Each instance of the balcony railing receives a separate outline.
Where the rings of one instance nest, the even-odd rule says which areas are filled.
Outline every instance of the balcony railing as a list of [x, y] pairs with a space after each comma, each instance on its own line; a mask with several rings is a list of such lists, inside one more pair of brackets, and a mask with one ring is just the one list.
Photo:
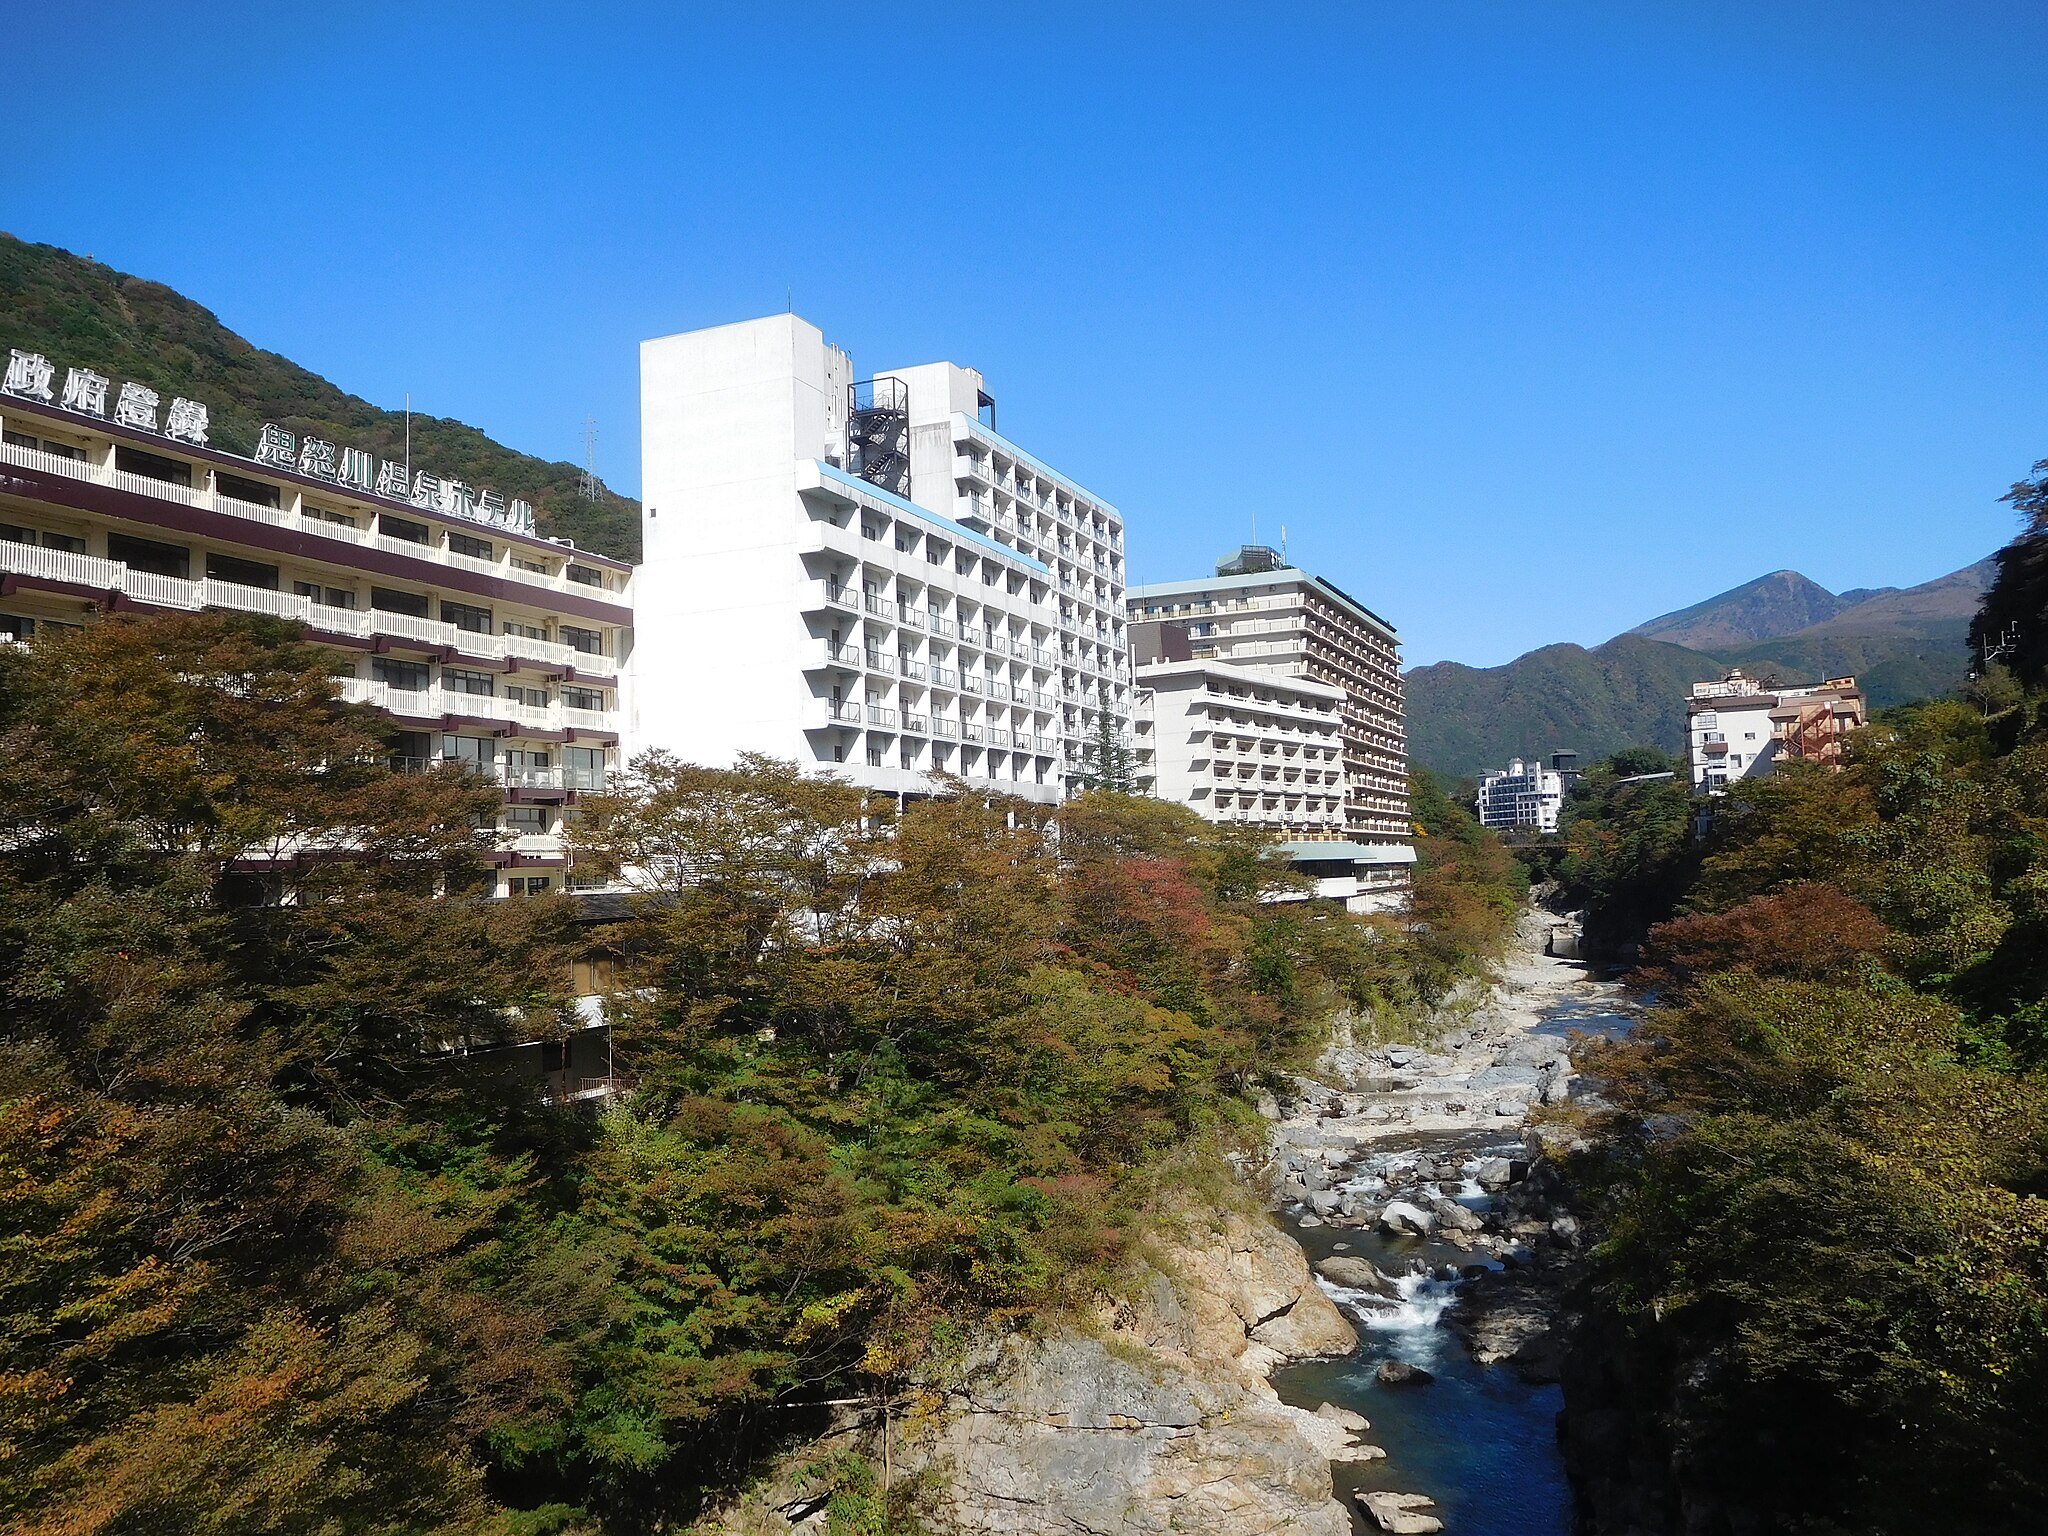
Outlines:
[[134, 570], [123, 562], [0, 540], [0, 571], [121, 592], [142, 604], [193, 611], [211, 608], [257, 613], [300, 621], [319, 632], [360, 639], [389, 636], [452, 649], [483, 659], [526, 659], [552, 666], [569, 666], [598, 675], [616, 675], [616, 663], [609, 658], [582, 652], [566, 644], [518, 635], [498, 635], [466, 630], [452, 624], [379, 610], [332, 607], [298, 595], [207, 578], [189, 579]]
[[867, 707], [866, 714], [868, 723], [873, 726], [888, 727], [893, 728], [897, 723], [897, 712], [891, 708], [872, 704]]

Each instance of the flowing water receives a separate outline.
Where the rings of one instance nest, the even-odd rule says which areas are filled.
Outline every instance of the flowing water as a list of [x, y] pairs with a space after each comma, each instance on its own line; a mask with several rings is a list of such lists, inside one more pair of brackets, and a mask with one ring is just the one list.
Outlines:
[[[1573, 1527], [1572, 1500], [1556, 1441], [1555, 1421], [1562, 1402], [1560, 1388], [1525, 1384], [1508, 1366], [1479, 1366], [1443, 1323], [1460, 1269], [1475, 1263], [1475, 1255], [1428, 1240], [1387, 1237], [1376, 1230], [1327, 1226], [1298, 1228], [1292, 1215], [1282, 1217], [1315, 1262], [1337, 1252], [1367, 1259], [1399, 1282], [1400, 1298], [1394, 1302], [1323, 1283], [1360, 1330], [1360, 1349], [1349, 1359], [1308, 1363], [1276, 1372], [1273, 1383], [1285, 1402], [1312, 1409], [1325, 1401], [1362, 1413], [1373, 1427], [1361, 1438], [1386, 1450], [1385, 1460], [1334, 1465], [1335, 1486], [1360, 1533], [1376, 1530], [1351, 1497], [1355, 1490], [1392, 1490], [1430, 1495], [1447, 1536], [1568, 1536]], [[1344, 1187], [1376, 1192], [1389, 1165], [1459, 1148], [1466, 1157], [1524, 1155], [1519, 1140], [1498, 1131], [1381, 1140]], [[1619, 1034], [1633, 1022], [1627, 1015], [1573, 1001], [1546, 1011], [1538, 1034]], [[1375, 1369], [1387, 1358], [1418, 1365], [1435, 1375], [1428, 1385], [1380, 1386]], [[1443, 1182], [1442, 1194], [1483, 1210], [1490, 1199], [1468, 1179]]]

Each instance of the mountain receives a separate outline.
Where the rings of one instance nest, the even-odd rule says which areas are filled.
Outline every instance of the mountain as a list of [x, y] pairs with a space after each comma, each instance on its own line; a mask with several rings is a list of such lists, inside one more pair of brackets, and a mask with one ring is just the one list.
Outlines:
[[[1516, 758], [1574, 749], [1587, 762], [1629, 745], [1683, 746], [1684, 706], [1691, 685], [1738, 665], [1754, 675], [1801, 682], [1854, 674], [1876, 707], [1950, 691], [1962, 681], [1968, 660], [1967, 627], [1996, 570], [1988, 559], [1921, 585], [1834, 594], [1792, 571], [1776, 572], [1587, 649], [1573, 644], [1542, 647], [1498, 668], [1474, 668], [1447, 662], [1417, 668], [1406, 674], [1410, 754], [1416, 762], [1453, 777], [1473, 775]], [[1788, 631], [1776, 628], [1802, 612], [1822, 615]], [[1679, 644], [1672, 635], [1696, 637]]]
[[1703, 651], [1781, 637], [1831, 619], [1854, 604], [1847, 595], [1838, 596], [1795, 571], [1777, 570], [1688, 608], [1650, 620], [1630, 632]]
[[[208, 404], [212, 443], [231, 452], [251, 453], [263, 422], [372, 451], [379, 459], [405, 457], [406, 428], [403, 413], [381, 409], [273, 352], [262, 350], [228, 329], [209, 311], [173, 289], [56, 248], [0, 234], [0, 346], [42, 352], [62, 370], [75, 365], [156, 388], [165, 399], [180, 393]], [[604, 489], [595, 501], [580, 495], [581, 469], [567, 462], [549, 462], [508, 448], [460, 421], [414, 413], [411, 418], [412, 463], [534, 504], [539, 531], [616, 558], [636, 560], [639, 554], [639, 503]]]

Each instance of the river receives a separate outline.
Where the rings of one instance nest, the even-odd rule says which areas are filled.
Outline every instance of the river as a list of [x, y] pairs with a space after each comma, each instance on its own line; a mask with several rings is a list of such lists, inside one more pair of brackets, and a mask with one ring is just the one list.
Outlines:
[[[1489, 1252], [1422, 1237], [1390, 1235], [1380, 1227], [1325, 1222], [1297, 1202], [1279, 1213], [1314, 1262], [1337, 1255], [1368, 1260], [1400, 1284], [1395, 1302], [1322, 1281], [1358, 1327], [1361, 1343], [1355, 1356], [1284, 1368], [1272, 1380], [1283, 1401], [1310, 1409], [1326, 1402], [1361, 1413], [1372, 1423], [1364, 1439], [1385, 1449], [1385, 1459], [1333, 1465], [1336, 1488], [1360, 1533], [1376, 1530], [1351, 1496], [1362, 1489], [1427, 1494], [1448, 1536], [1567, 1536], [1573, 1529], [1572, 1499], [1555, 1437], [1560, 1388], [1527, 1382], [1507, 1365], [1479, 1365], [1445, 1322], [1461, 1270], [1501, 1265]], [[1634, 1023], [1613, 986], [1591, 980], [1580, 966], [1541, 954], [1540, 920], [1532, 918], [1481, 1023], [1461, 1049], [1421, 1058], [1423, 1070], [1386, 1081], [1371, 1076], [1387, 1063], [1365, 1052], [1354, 1056], [1342, 1114], [1317, 1113], [1302, 1138], [1341, 1147], [1329, 1165], [1329, 1188], [1381, 1201], [1421, 1157], [1433, 1161], [1440, 1175], [1419, 1188], [1484, 1214], [1495, 1202], [1470, 1176], [1482, 1157], [1526, 1158], [1520, 1114], [1499, 1112], [1499, 1099], [1470, 1085], [1489, 1065], [1528, 1057], [1577, 1033], [1614, 1035]], [[1423, 1385], [1382, 1386], [1374, 1373], [1389, 1358], [1420, 1366], [1436, 1378]], [[1574, 1086], [1568, 1079], [1554, 1091], [1561, 1097]]]

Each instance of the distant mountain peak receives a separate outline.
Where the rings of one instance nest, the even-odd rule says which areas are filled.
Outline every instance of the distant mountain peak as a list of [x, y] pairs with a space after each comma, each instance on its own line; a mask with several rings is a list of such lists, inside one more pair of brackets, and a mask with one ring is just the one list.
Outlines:
[[1796, 571], [1781, 568], [1687, 608], [1649, 620], [1629, 632], [1700, 650], [1749, 644], [1787, 635], [1832, 618], [1853, 604]]

